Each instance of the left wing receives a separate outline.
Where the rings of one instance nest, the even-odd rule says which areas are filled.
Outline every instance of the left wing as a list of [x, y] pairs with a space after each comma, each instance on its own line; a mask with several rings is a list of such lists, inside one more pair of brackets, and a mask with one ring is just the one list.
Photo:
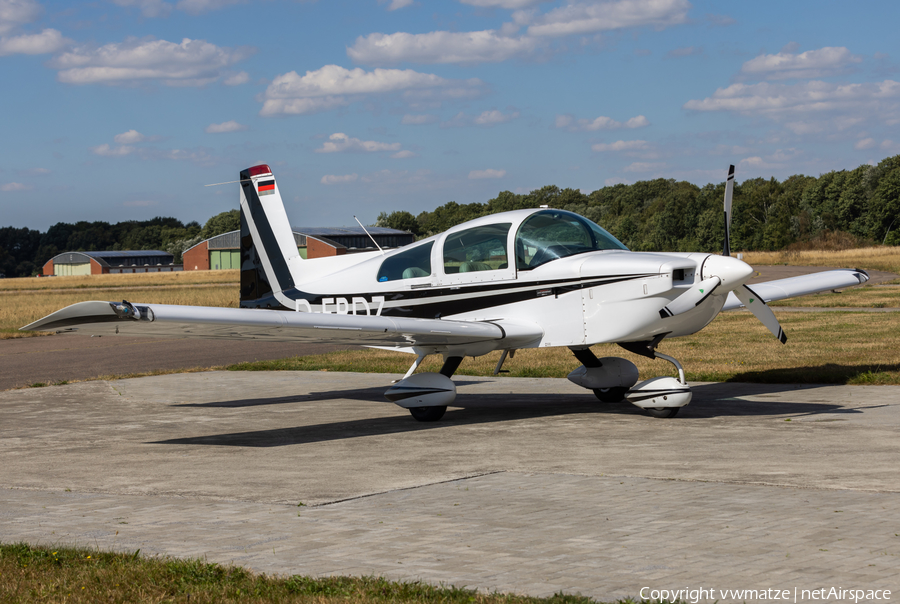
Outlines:
[[543, 333], [538, 325], [501, 320], [472, 322], [451, 320], [406, 318], [360, 315], [343, 315], [254, 309], [206, 307], [120, 302], [90, 301], [73, 304], [20, 329], [26, 331], [55, 331], [59, 333], [79, 333], [91, 335], [112, 335], [177, 338], [254, 339], [275, 341], [322, 342], [357, 345], [376, 345], [398, 347], [443, 347], [495, 342], [497, 348], [518, 347], [542, 337]]
[[[750, 287], [743, 286], [757, 296], [765, 303], [837, 289], [860, 285], [869, 280], [869, 275], [862, 269], [841, 269], [815, 273], [772, 281], [754, 284]], [[722, 310], [732, 310], [745, 306], [732, 291], [728, 297]]]

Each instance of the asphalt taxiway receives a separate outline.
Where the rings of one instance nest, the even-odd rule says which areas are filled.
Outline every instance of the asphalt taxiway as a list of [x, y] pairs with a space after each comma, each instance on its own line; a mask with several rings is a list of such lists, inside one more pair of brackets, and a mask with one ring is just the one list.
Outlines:
[[565, 379], [458, 378], [459, 398], [440, 423], [422, 424], [381, 397], [394, 375], [322, 372], [204, 372], [0, 392], [0, 540], [50, 544], [66, 543], [238, 563], [259, 571], [286, 574], [368, 574], [538, 595], [564, 591], [605, 599], [639, 595], [641, 588], [818, 589], [822, 586], [900, 589], [900, 439], [900, 387], [695, 384], [694, 401], [674, 419], [653, 419], [628, 404], [605, 405]]

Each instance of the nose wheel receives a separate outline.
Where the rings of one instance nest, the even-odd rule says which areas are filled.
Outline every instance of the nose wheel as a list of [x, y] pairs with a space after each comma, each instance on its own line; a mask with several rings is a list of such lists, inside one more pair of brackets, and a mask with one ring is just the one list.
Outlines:
[[624, 387], [611, 387], [609, 388], [599, 388], [593, 389], [593, 391], [598, 400], [604, 403], [613, 403], [624, 402], [625, 396], [629, 389]]
[[421, 422], [435, 422], [441, 419], [447, 410], [447, 406], [434, 406], [432, 407], [412, 407], [408, 409], [414, 419]]
[[652, 417], [659, 418], [671, 418], [676, 416], [681, 407], [669, 407], [667, 408], [644, 408], [643, 411], [648, 415]]

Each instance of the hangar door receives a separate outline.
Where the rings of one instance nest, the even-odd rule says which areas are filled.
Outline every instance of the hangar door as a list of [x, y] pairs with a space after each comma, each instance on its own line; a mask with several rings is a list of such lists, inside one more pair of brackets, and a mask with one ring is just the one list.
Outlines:
[[240, 268], [240, 250], [210, 250], [210, 270], [216, 270], [235, 269]]
[[91, 267], [90, 263], [70, 264], [64, 264], [54, 263], [53, 267], [55, 276], [76, 276], [91, 275]]

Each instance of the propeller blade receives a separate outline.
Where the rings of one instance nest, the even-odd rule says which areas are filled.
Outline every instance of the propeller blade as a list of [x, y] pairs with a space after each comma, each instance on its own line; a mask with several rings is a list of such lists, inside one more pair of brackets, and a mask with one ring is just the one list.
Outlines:
[[731, 256], [730, 239], [730, 228], [732, 209], [732, 203], [735, 165], [730, 165], [726, 185], [724, 201], [724, 210], [725, 232], [723, 256]]
[[766, 305], [765, 301], [746, 285], [743, 285], [732, 291], [746, 308], [752, 312], [770, 331], [782, 344], [786, 343], [787, 338], [772, 310]]
[[670, 302], [662, 309], [659, 312], [661, 318], [666, 318], [678, 315], [694, 308], [707, 299], [721, 283], [721, 279], [717, 275], [700, 282]]

